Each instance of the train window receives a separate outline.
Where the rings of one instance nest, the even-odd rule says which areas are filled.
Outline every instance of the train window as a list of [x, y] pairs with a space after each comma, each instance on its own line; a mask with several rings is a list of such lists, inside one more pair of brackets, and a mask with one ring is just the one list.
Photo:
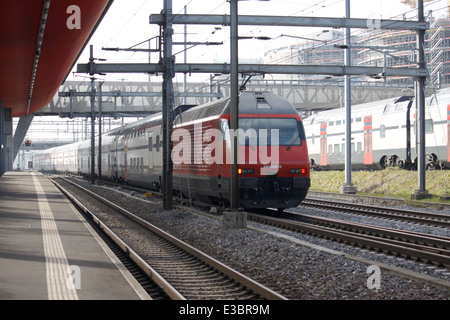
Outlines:
[[[240, 145], [254, 145], [256, 144], [262, 146], [271, 145], [274, 141], [275, 145], [290, 146], [300, 146], [305, 138], [304, 131], [302, 123], [293, 118], [241, 118], [239, 121], [239, 129], [241, 129], [239, 139]], [[276, 135], [278, 135], [278, 143], [274, 140], [277, 139]]]
[[426, 119], [425, 122], [425, 133], [433, 133], [434, 131], [433, 127], [433, 123], [432, 119]]
[[351, 153], [354, 154], [356, 153], [355, 144], [356, 143], [351, 143]]
[[342, 143], [341, 146], [341, 154], [345, 154], [345, 143]]
[[334, 147], [334, 154], [339, 154], [340, 152], [340, 148], [339, 144], [335, 144]]
[[148, 140], [149, 142], [148, 141], [149, 147], [148, 146], [150, 152], [151, 150], [152, 152], [153, 147], [153, 143], [151, 135]]
[[332, 150], [333, 146], [331, 145], [332, 144], [328, 145], [328, 154], [332, 154]]
[[334, 125], [334, 121], [329, 121], [329, 126], [333, 126]]
[[336, 125], [340, 125], [341, 124], [341, 120], [337, 120], [336, 123]]
[[144, 170], [144, 165], [143, 167], [144, 160], [142, 156], [141, 159], [141, 165], [140, 169], [142, 173]]
[[362, 117], [357, 117], [356, 120], [356, 122], [361, 122], [362, 121]]
[[136, 158], [136, 163], [137, 161], [136, 165], [136, 169], [139, 170], [140, 166], [140, 158]]
[[357, 152], [356, 150], [357, 154], [361, 154], [362, 150], [362, 142], [357, 142]]
[[159, 152], [160, 144], [160, 138], [159, 134], [156, 138], [156, 151]]
[[385, 125], [380, 125], [380, 138], [385, 138]]

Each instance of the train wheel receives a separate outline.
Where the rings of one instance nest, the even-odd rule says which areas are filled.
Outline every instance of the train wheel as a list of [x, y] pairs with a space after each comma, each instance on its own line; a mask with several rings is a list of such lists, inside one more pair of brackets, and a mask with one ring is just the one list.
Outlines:
[[398, 162], [398, 156], [396, 155], [394, 155], [390, 157], [390, 161], [391, 167], [393, 167], [397, 166]]
[[384, 170], [387, 166], [387, 157], [388, 156], [384, 155], [380, 158], [379, 164], [380, 163], [381, 166]]
[[397, 155], [393, 155], [389, 156], [383, 155], [385, 156], [382, 156], [379, 163], [384, 168], [390, 167], [394, 167], [398, 165], [398, 157]]
[[438, 157], [434, 154], [427, 154], [426, 157], [426, 169], [429, 170], [434, 170], [439, 168], [440, 166], [438, 159]]

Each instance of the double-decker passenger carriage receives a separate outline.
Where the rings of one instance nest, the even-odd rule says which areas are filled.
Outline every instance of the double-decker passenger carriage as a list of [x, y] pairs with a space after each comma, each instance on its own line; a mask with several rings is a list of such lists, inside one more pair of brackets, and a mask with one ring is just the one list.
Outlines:
[[[240, 206], [246, 209], [272, 207], [280, 209], [297, 206], [305, 197], [310, 186], [308, 149], [302, 120], [293, 106], [285, 100], [269, 92], [242, 92], [239, 99], [239, 130], [236, 134], [230, 130], [230, 98], [218, 100], [201, 106], [180, 106], [175, 112], [172, 159], [174, 163], [173, 187], [175, 193], [191, 199], [226, 205], [230, 202], [230, 177], [233, 134], [238, 137], [239, 196]], [[102, 153], [101, 157], [103, 178], [155, 190], [161, 190], [162, 174], [162, 115], [158, 114], [129, 124], [102, 135]], [[46, 171], [74, 172], [89, 175], [91, 171], [91, 144], [89, 140], [36, 154], [37, 168]], [[71, 150], [71, 156], [76, 158], [77, 168], [74, 159], [68, 166], [66, 157], [60, 158], [55, 157], [64, 149]], [[98, 175], [98, 146], [96, 145], [95, 170]]]
[[[351, 122], [351, 160], [353, 169], [378, 169], [396, 166], [407, 169], [413, 169], [417, 167], [416, 139], [416, 104], [413, 97], [401, 97], [352, 106]], [[344, 108], [320, 112], [304, 119], [305, 129], [308, 143], [311, 166], [316, 169], [345, 169], [345, 112]], [[426, 137], [427, 168], [436, 168], [449, 165], [450, 153], [449, 140], [450, 128], [450, 90], [446, 89], [426, 99], [425, 125]]]

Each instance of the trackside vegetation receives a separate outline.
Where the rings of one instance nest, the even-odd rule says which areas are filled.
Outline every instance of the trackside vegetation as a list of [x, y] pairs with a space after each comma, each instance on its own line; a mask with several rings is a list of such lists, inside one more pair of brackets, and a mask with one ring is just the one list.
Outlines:
[[[357, 188], [357, 193], [363, 195], [401, 198], [407, 200], [411, 199], [411, 195], [418, 188], [417, 175], [417, 171], [409, 171], [398, 168], [386, 168], [388, 169], [373, 171], [352, 171], [352, 182]], [[345, 181], [345, 171], [311, 171], [311, 191], [330, 192], [339, 192], [339, 188]], [[446, 192], [450, 193], [450, 170], [430, 170], [426, 172], [426, 190], [434, 197], [426, 201], [433, 200], [439, 201], [439, 197], [447, 195]]]

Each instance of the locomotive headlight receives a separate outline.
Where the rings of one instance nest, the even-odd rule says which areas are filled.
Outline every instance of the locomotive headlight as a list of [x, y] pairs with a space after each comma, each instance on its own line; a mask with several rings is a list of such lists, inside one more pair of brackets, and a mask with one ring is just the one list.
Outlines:
[[241, 174], [252, 174], [254, 173], [254, 169], [238, 169], [238, 173]]
[[304, 174], [306, 173], [306, 169], [304, 168], [300, 168], [302, 169], [291, 169], [290, 172], [292, 174]]

